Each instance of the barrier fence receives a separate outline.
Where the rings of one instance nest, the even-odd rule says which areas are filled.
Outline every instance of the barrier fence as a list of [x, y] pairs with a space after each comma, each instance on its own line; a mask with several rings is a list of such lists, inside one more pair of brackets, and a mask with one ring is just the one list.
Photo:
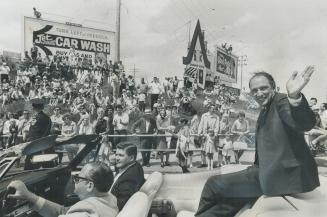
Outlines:
[[[99, 135], [101, 136], [111, 138], [129, 138], [131, 139], [137, 137], [138, 139], [145, 138], [153, 138], [172, 137], [177, 137], [177, 134], [124, 134], [111, 134], [103, 133]], [[164, 149], [153, 148], [151, 149], [146, 149], [138, 148], [138, 151], [155, 151], [170, 152], [174, 152], [176, 148]], [[0, 135], [0, 140], [2, 144], [6, 144], [8, 139], [11, 136], [8, 134], [2, 134], [4, 135]], [[237, 136], [237, 134], [233, 134], [229, 133], [230, 134], [218, 134], [215, 136]], [[190, 134], [191, 137], [199, 137], [204, 136], [204, 134], [200, 135], [201, 134]], [[196, 148], [198, 149], [189, 149], [189, 151], [199, 151], [203, 150], [200, 148]], [[17, 136], [20, 142], [22, 142], [22, 135]], [[249, 147], [246, 149], [241, 149], [244, 150], [254, 150], [254, 148]], [[254, 133], [250, 133], [247, 135], [253, 136], [256, 134]], [[137, 141], [133, 140], [135, 142], [139, 142], [141, 141]]]

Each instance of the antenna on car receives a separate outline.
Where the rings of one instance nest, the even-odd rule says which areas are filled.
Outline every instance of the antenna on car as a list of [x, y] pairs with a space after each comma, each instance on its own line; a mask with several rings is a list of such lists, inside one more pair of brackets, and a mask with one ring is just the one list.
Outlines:
[[288, 199], [283, 195], [282, 198], [287, 202], [294, 208], [296, 208], [294, 209], [298, 211], [299, 209]]

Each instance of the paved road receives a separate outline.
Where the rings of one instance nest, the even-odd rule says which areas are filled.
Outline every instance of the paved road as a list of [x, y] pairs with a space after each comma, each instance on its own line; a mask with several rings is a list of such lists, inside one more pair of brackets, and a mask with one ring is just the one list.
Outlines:
[[[170, 160], [171, 166], [165, 166], [163, 169], [160, 165], [160, 159], [155, 159], [151, 158], [150, 162], [151, 166], [149, 167], [143, 167], [146, 174], [147, 173], [151, 173], [155, 171], [158, 171], [164, 173], [181, 173], [182, 171], [178, 164], [177, 157], [176, 159], [175, 153], [171, 153], [170, 156]], [[198, 172], [207, 170], [207, 168], [197, 168], [197, 166], [201, 164], [201, 159], [199, 151], [198, 153], [194, 153], [193, 160], [193, 165], [194, 167], [188, 169], [192, 172]], [[246, 151], [242, 156], [240, 159], [241, 164], [250, 164], [253, 162], [254, 158], [254, 152], [252, 151]], [[216, 152], [214, 156], [215, 163], [217, 163], [217, 160], [218, 156]], [[231, 162], [233, 164], [235, 164], [235, 161], [232, 157]], [[142, 161], [141, 160], [141, 156], [139, 153], [138, 160]], [[214, 169], [218, 169], [220, 168], [216, 168]]]
[[[163, 169], [160, 165], [160, 159], [155, 159], [151, 158], [150, 162], [151, 166], [149, 167], [144, 167], [145, 174], [146, 173], [151, 173], [155, 171], [158, 171], [164, 173], [181, 173], [182, 171], [178, 164], [177, 158], [176, 158], [174, 153], [170, 153], [170, 160], [171, 166], [165, 166]], [[327, 176], [327, 155], [325, 156], [321, 156], [316, 158], [316, 159], [318, 166], [318, 170], [320, 175]], [[241, 164], [250, 165], [253, 163], [254, 159], [254, 151], [245, 151], [241, 158], [240, 157], [240, 162]], [[207, 168], [197, 168], [197, 166], [201, 164], [200, 152], [194, 154], [193, 159], [193, 163], [194, 167], [188, 169], [192, 172], [199, 172], [207, 170]], [[217, 162], [217, 153], [215, 153], [214, 158], [216, 164]], [[235, 160], [231, 158], [231, 163], [235, 165]], [[138, 158], [140, 162], [141, 160], [141, 155], [139, 154]], [[215, 170], [219, 170], [221, 168], [214, 168]]]

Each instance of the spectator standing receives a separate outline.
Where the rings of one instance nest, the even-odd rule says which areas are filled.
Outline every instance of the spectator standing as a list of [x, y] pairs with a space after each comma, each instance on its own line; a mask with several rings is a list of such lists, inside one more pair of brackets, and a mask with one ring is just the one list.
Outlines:
[[179, 80], [178, 80], [177, 76], [175, 76], [173, 82], [173, 91], [176, 92], [178, 87]]
[[188, 120], [185, 118], [181, 118], [180, 122], [182, 126], [178, 133], [178, 139], [175, 152], [177, 159], [178, 157], [179, 164], [182, 169], [183, 174], [184, 173], [188, 173], [190, 172], [187, 168], [187, 161], [189, 149], [190, 135], [190, 129], [188, 125], [187, 126]]
[[77, 126], [75, 122], [73, 120], [72, 122], [71, 114], [66, 114], [61, 118], [63, 118], [63, 122], [61, 135], [67, 137], [72, 137], [76, 135], [77, 135]]
[[18, 125], [17, 125], [15, 120], [11, 119], [13, 120], [10, 120], [9, 131], [9, 135], [7, 144], [7, 148], [8, 148], [17, 144], [18, 134]]
[[3, 62], [2, 65], [2, 67], [0, 67], [0, 74], [1, 78], [0, 79], [1, 79], [1, 83], [4, 83], [5, 79], [7, 81], [9, 81], [9, 78], [10, 68], [8, 67], [6, 62]]
[[93, 128], [90, 121], [90, 117], [89, 116], [87, 117], [83, 117], [82, 121], [81, 121], [79, 126], [78, 127], [78, 134], [81, 135], [85, 135], [92, 134], [93, 132]]
[[144, 78], [141, 78], [140, 84], [137, 85], [137, 90], [138, 88], [139, 92], [144, 94], [147, 95], [149, 88], [147, 82], [146, 84]]
[[52, 125], [51, 132], [55, 134], [60, 135], [61, 133], [61, 131], [63, 123], [63, 118], [61, 114], [60, 115], [61, 108], [59, 107], [55, 107], [54, 112], [54, 114], [50, 117], [52, 122]]
[[[138, 120], [134, 123], [132, 127], [132, 131], [133, 133], [146, 134], [153, 134], [157, 132], [157, 128], [156, 121], [152, 115], [152, 113], [150, 109], [146, 109], [143, 115], [143, 117]], [[143, 166], [145, 166], [149, 167], [150, 165], [151, 149], [156, 145], [156, 141], [157, 141], [155, 137], [141, 137], [140, 140], [141, 145], [141, 149], [145, 149], [142, 152], [141, 150]]]
[[138, 94], [137, 98], [139, 109], [142, 113], [143, 112], [145, 111], [146, 99], [146, 94], [142, 92], [139, 90], [138, 89]]
[[25, 142], [26, 142], [26, 141], [30, 126], [30, 120], [31, 120], [29, 115], [30, 115], [28, 111], [26, 110], [24, 110], [23, 113], [23, 117], [19, 120], [18, 125], [18, 135], [21, 135], [22, 137], [22, 141]]
[[[238, 119], [235, 120], [231, 128], [231, 133], [235, 134], [235, 138], [233, 146], [234, 146], [235, 159], [236, 163], [239, 163], [239, 159], [243, 153], [244, 152], [244, 148], [246, 148], [245, 138], [249, 132], [249, 124], [247, 120], [245, 118], [245, 113], [242, 111], [241, 110], [238, 114]], [[240, 144], [244, 144], [244, 147], [237, 147], [236, 143]]]
[[97, 119], [95, 120], [94, 127], [94, 132], [97, 134], [102, 134], [108, 132], [109, 128], [108, 124], [108, 117], [105, 116], [105, 111], [101, 108], [100, 107], [97, 111]]
[[[123, 108], [121, 105], [117, 105], [116, 108], [116, 112], [114, 115], [113, 120], [113, 124], [116, 136], [117, 135], [125, 135], [127, 134], [127, 130], [129, 123], [129, 117], [127, 113], [125, 112], [123, 112]], [[115, 148], [118, 143], [126, 140], [126, 138], [122, 137], [115, 137], [115, 141], [113, 145], [113, 148]]]
[[127, 79], [128, 90], [130, 91], [133, 96], [135, 93], [135, 81], [133, 77], [134, 76], [129, 75]]
[[151, 110], [153, 110], [153, 105], [158, 102], [159, 95], [162, 93], [162, 88], [157, 77], [154, 77], [152, 82], [150, 83], [149, 88], [150, 96], [150, 100]]
[[[206, 138], [209, 130], [213, 130], [215, 135], [217, 135], [219, 131], [220, 120], [218, 115], [214, 113], [215, 109], [215, 105], [214, 104], [210, 104], [209, 107], [209, 111], [205, 113], [201, 116], [201, 118], [198, 129], [198, 133], [201, 137], [202, 142], [205, 138]], [[208, 166], [206, 163], [206, 148], [205, 143], [202, 143], [201, 152], [201, 157], [202, 163], [199, 167], [199, 168]]]
[[[158, 130], [158, 134], [170, 134], [173, 130], [173, 129], [170, 123], [171, 123], [171, 121], [169, 115], [168, 117], [165, 109], [161, 109], [157, 117], [156, 122]], [[161, 163], [161, 167], [168, 166], [170, 166], [169, 159], [169, 152], [162, 151], [162, 149], [168, 149], [168, 144], [167, 140], [170, 141], [171, 139], [172, 138], [160, 137], [159, 138], [159, 143], [157, 149], [159, 149], [158, 154], [160, 154]], [[164, 155], [166, 156], [166, 160], [164, 164], [163, 158], [164, 160]]]
[[314, 106], [315, 107], [317, 104], [317, 98], [313, 97], [311, 98], [310, 98], [309, 102], [309, 106], [312, 110]]
[[[78, 131], [77, 126], [75, 122], [71, 120], [71, 114], [65, 114], [63, 117], [63, 123], [62, 128], [61, 135], [65, 137], [72, 137], [76, 135], [77, 135]], [[75, 157], [78, 152], [78, 145], [76, 144], [71, 144], [66, 146], [67, 155], [70, 162], [74, 157]]]
[[[190, 137], [189, 149], [188, 154], [188, 163], [190, 168], [194, 167], [193, 166], [193, 156], [194, 152], [193, 150], [201, 146], [200, 142], [199, 141], [199, 137], [191, 136]], [[190, 134], [197, 134], [198, 132], [198, 127], [200, 122], [200, 118], [199, 113], [195, 113], [197, 114], [194, 114], [191, 120], [190, 125]]]
[[213, 129], [208, 129], [207, 134], [206, 133], [204, 142], [205, 150], [205, 151], [207, 159], [208, 165], [207, 169], [209, 170], [213, 170], [213, 157], [216, 150], [215, 140], [216, 138], [215, 134]]
[[35, 43], [33, 43], [33, 46], [30, 51], [32, 60], [34, 62], [36, 62], [37, 57], [38, 53], [38, 48], [37, 48]]
[[323, 129], [327, 129], [327, 103], [322, 103], [320, 107], [320, 116], [321, 122]]
[[13, 120], [18, 123], [18, 120], [14, 118], [14, 117], [13, 113], [9, 112], [7, 114], [7, 119], [8, 120], [4, 121], [3, 130], [3, 134], [5, 135], [9, 135], [10, 131], [9, 129], [10, 125], [10, 122]]
[[[27, 137], [26, 141], [32, 141], [50, 135], [52, 125], [51, 120], [49, 116], [43, 112], [44, 105], [44, 101], [41, 99], [36, 98], [38, 99], [33, 99], [31, 100], [32, 108], [33, 108], [29, 131]], [[28, 170], [33, 168], [33, 164], [32, 166], [31, 161], [33, 155], [29, 155], [26, 157], [25, 164], [25, 170]], [[53, 148], [45, 151], [46, 152], [53, 152]], [[36, 154], [38, 153], [33, 153]]]
[[120, 79], [120, 91], [119, 91], [121, 95], [124, 89], [125, 90], [126, 90], [127, 84], [127, 79], [124, 72], [123, 74], [122, 72]]
[[226, 134], [224, 135], [220, 135], [218, 138], [217, 150], [218, 154], [218, 167], [221, 167], [222, 163], [223, 165], [224, 148], [224, 144], [225, 146], [227, 142], [225, 139], [227, 135], [230, 131], [229, 120], [229, 115], [227, 114], [223, 114], [220, 123], [219, 130], [219, 134]]

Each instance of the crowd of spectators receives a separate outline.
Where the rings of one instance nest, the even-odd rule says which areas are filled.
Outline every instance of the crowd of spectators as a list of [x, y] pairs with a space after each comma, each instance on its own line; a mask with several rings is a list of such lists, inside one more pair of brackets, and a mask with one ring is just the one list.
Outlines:
[[314, 128], [310, 131], [309, 130], [307, 138], [308, 142], [308, 143], [314, 155], [320, 154], [325, 152], [326, 143], [327, 139], [327, 103], [321, 103], [319, 106], [317, 98], [313, 97], [311, 98], [310, 99], [309, 104], [311, 108], [315, 114], [316, 118], [316, 124]]
[[[38, 51], [37, 47], [33, 47], [30, 52], [25, 52], [23, 60], [17, 64], [17, 71], [14, 75], [4, 60], [0, 68], [1, 84], [0, 95], [1, 109], [0, 128], [2, 134], [1, 147], [6, 148], [25, 141], [33, 115], [28, 107], [29, 100], [36, 98], [42, 98], [46, 104], [46, 113], [51, 117], [52, 125], [51, 133], [66, 136], [72, 136], [80, 134], [116, 134], [125, 135], [137, 132], [134, 123], [143, 116], [146, 108], [151, 109], [151, 114], [156, 124], [156, 133], [171, 135], [157, 139], [149, 149], [159, 149], [157, 154], [161, 159], [163, 167], [169, 165], [169, 153], [161, 150], [168, 149], [173, 149], [177, 147], [176, 152], [181, 146], [181, 137], [178, 133], [182, 127], [184, 133], [190, 130], [190, 135], [199, 133], [198, 128], [202, 115], [212, 108], [212, 112], [221, 120], [219, 130], [214, 132], [214, 149], [206, 147], [201, 147], [201, 141], [208, 141], [202, 144], [208, 144], [209, 137], [206, 137], [207, 131], [199, 136], [188, 136], [187, 141], [187, 165], [192, 167], [192, 150], [197, 148], [209, 150], [208, 160], [212, 159], [213, 153], [219, 152], [218, 162], [219, 166], [224, 162], [230, 162], [230, 158], [222, 159], [222, 143], [228, 143], [229, 138], [218, 137], [217, 133], [230, 133], [229, 128], [233, 125], [229, 121], [232, 104], [237, 100], [237, 95], [228, 91], [226, 87], [217, 80], [209, 87], [203, 91], [199, 91], [196, 83], [190, 87], [185, 86], [178, 77], [167, 77], [162, 80], [155, 76], [149, 83], [144, 77], [138, 83], [132, 75], [126, 75], [122, 61], [117, 63], [107, 62], [99, 58], [93, 62], [86, 58], [77, 57], [73, 48], [70, 49], [68, 56], [42, 56]], [[127, 140], [123, 137], [110, 137], [105, 140], [112, 150], [120, 141]], [[166, 156], [165, 163], [162, 159]], [[150, 164], [146, 161], [145, 166]], [[16, 109], [14, 105], [19, 105]]]

